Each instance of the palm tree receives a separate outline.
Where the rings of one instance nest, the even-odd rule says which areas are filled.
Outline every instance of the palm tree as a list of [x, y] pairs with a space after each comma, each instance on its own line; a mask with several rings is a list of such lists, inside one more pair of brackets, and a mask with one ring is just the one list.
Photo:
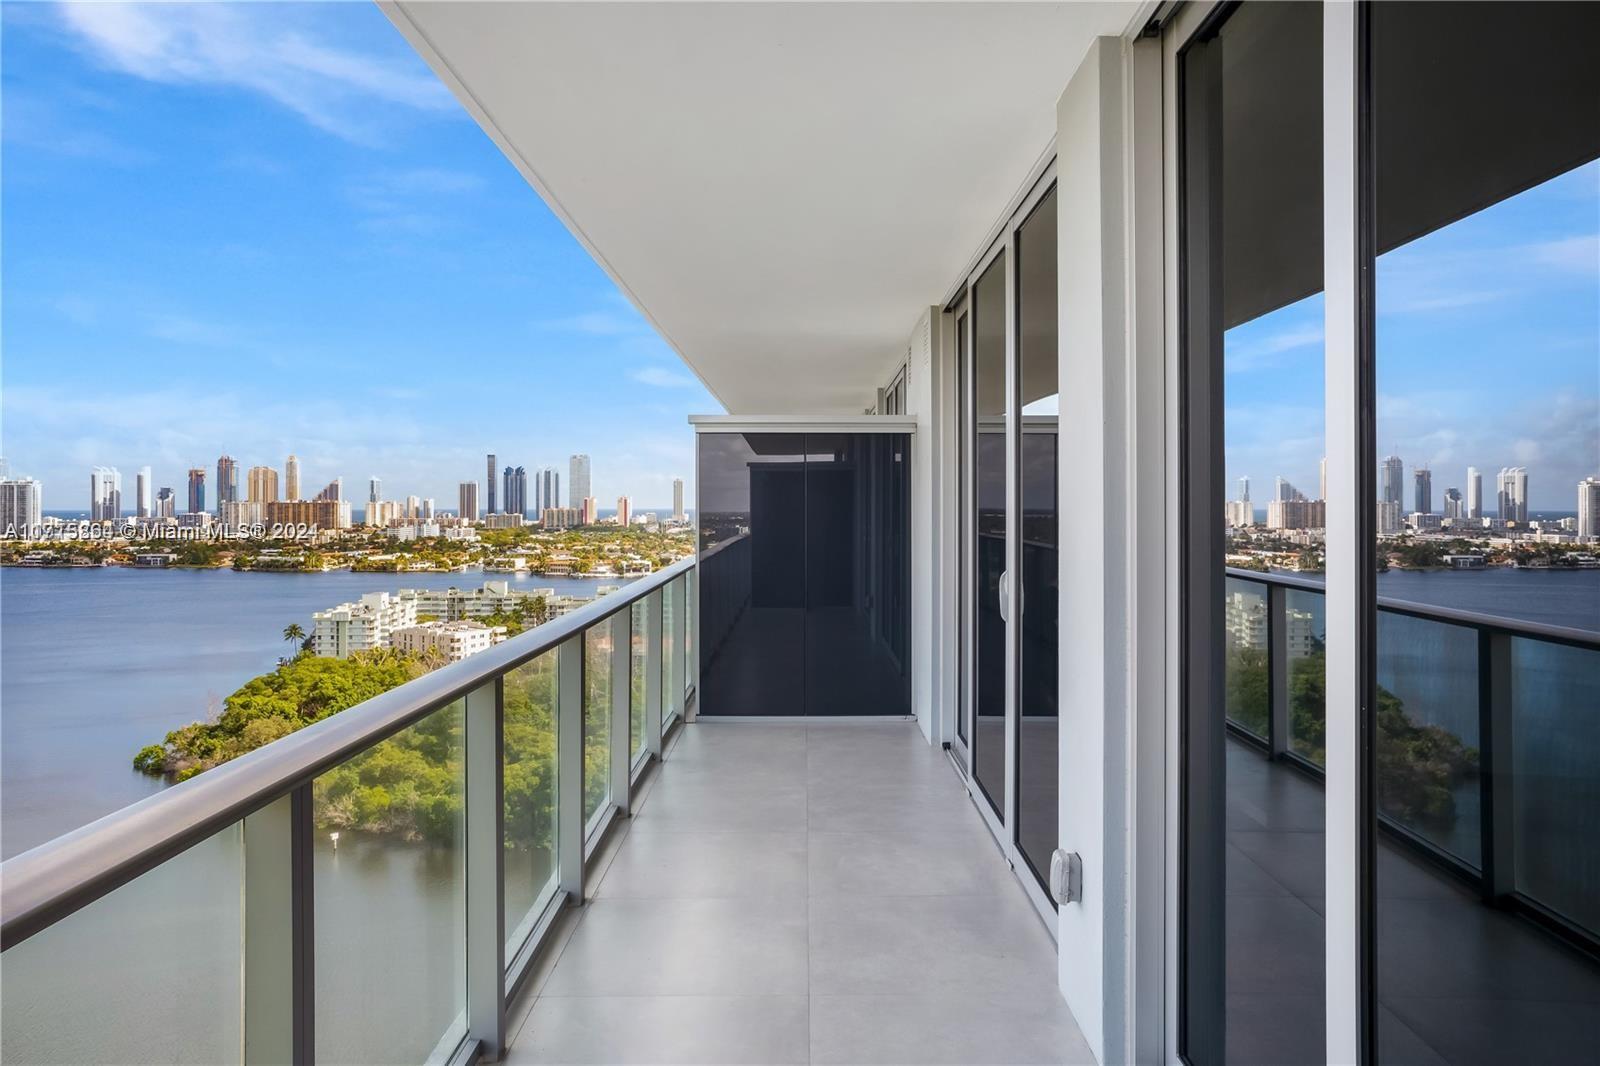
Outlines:
[[306, 636], [304, 629], [297, 623], [291, 623], [283, 629], [283, 638], [286, 642], [295, 643], [303, 641]]

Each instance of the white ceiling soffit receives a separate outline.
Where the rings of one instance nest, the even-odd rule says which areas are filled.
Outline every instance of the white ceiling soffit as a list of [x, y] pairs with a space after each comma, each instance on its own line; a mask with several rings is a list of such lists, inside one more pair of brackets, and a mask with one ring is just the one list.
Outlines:
[[515, 3], [404, 0], [383, 5], [390, 17], [564, 222], [732, 414], [857, 412], [871, 402], [923, 307], [941, 299], [1053, 137], [1056, 100], [1095, 35], [1124, 33], [1139, 6], [1125, 3], [791, 3]]

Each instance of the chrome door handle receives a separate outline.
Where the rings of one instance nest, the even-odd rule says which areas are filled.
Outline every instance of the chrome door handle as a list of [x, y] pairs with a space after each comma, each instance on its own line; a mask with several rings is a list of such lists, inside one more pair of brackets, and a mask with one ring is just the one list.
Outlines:
[[1009, 621], [1008, 607], [1009, 597], [1009, 571], [1002, 571], [999, 577], [998, 584], [999, 612], [1002, 621]]

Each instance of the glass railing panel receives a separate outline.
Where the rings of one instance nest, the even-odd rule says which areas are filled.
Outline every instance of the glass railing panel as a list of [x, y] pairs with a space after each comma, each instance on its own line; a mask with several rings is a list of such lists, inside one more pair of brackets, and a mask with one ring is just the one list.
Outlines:
[[1325, 696], [1326, 640], [1325, 599], [1324, 594], [1288, 588], [1285, 592], [1285, 633], [1288, 674], [1289, 712], [1288, 717], [1288, 749], [1320, 767], [1325, 765]]
[[1265, 584], [1229, 577], [1225, 581], [1224, 625], [1226, 634], [1225, 686], [1226, 714], [1229, 721], [1264, 740], [1268, 737], [1270, 720], [1270, 680], [1268, 666], [1268, 590]]
[[611, 793], [611, 665], [612, 643], [610, 622], [603, 622], [590, 627], [584, 634], [585, 677], [584, 694], [584, 819], [587, 826], [609, 802]]
[[690, 679], [694, 677], [693, 665], [695, 652], [694, 637], [698, 590], [696, 582], [696, 571], [690, 570], [685, 572], [682, 578], [686, 608], [683, 635], [685, 688], [687, 689]]
[[680, 671], [675, 665], [675, 657], [681, 656], [681, 644], [677, 629], [677, 600], [681, 594], [679, 581], [675, 580], [662, 587], [662, 652], [661, 661], [662, 703], [661, 712], [663, 725], [670, 723], [682, 711], [683, 695], [681, 684], [674, 685]]
[[1377, 727], [1374, 753], [1378, 814], [1474, 867], [1481, 865], [1481, 833], [1478, 770], [1478, 703], [1477, 632], [1473, 629], [1380, 610], [1377, 635], [1378, 662]]
[[463, 1019], [465, 1006], [464, 701], [456, 701], [317, 778], [314, 784], [315, 1049], [317, 1061], [339, 1063], [425, 1062]]
[[1600, 935], [1600, 651], [1523, 638], [1511, 639], [1511, 788], [1515, 889], [1596, 937]]
[[644, 602], [640, 601], [632, 606], [630, 613], [630, 686], [629, 690], [631, 753], [630, 763], [636, 762], [644, 754], [648, 743], [645, 726], [646, 704], [646, 670], [647, 652], [646, 629], [646, 611]]
[[557, 653], [552, 651], [506, 673], [503, 680], [504, 838], [504, 924], [508, 959], [521, 947], [558, 883], [556, 843], [558, 790], [557, 785]]
[[0, 964], [5, 996], [0, 1001], [0, 1059], [7, 1063], [130, 1063], [214, 1064], [240, 1061], [242, 1034], [242, 828], [236, 823], [6, 951]]

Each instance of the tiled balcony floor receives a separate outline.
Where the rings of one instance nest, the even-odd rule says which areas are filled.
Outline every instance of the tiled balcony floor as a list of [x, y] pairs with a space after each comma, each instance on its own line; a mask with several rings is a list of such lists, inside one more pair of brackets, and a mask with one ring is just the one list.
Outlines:
[[1056, 987], [1055, 947], [941, 752], [927, 745], [914, 724], [702, 722], [683, 729], [590, 889], [591, 900], [568, 923], [529, 995], [515, 1005], [508, 1063], [1089, 1063], [1093, 1059]]

